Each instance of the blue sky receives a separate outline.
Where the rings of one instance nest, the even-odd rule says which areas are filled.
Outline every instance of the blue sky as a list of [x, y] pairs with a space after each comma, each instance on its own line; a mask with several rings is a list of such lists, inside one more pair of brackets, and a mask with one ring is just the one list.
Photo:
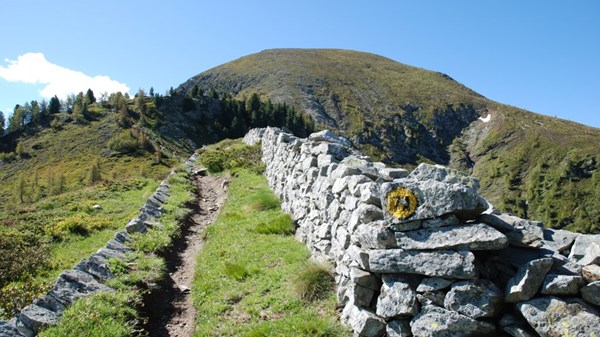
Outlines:
[[64, 1], [7, 0], [2, 2], [0, 45], [0, 110], [8, 113], [17, 104], [50, 95], [54, 91], [66, 92], [80, 85], [83, 92], [91, 85], [100, 88], [127, 90], [133, 95], [140, 87], [162, 93], [203, 71], [245, 55], [272, 48], [342, 48], [376, 53], [403, 63], [445, 73], [488, 98], [537, 112], [600, 127], [600, 1], [460, 1], [317, 1], [179, 1]]

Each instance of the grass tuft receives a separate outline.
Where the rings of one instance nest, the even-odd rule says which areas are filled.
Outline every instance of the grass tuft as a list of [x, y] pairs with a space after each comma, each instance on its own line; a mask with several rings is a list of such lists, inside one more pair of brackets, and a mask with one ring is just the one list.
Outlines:
[[245, 279], [249, 274], [249, 273], [245, 266], [242, 265], [238, 263], [228, 262], [227, 261], [224, 265], [224, 272], [228, 277], [238, 281], [241, 281]]
[[333, 288], [334, 282], [333, 276], [328, 266], [310, 261], [303, 269], [298, 272], [293, 282], [294, 290], [297, 296], [303, 300], [311, 302], [325, 298]]
[[290, 235], [294, 233], [294, 226], [293, 222], [291, 218], [288, 214], [281, 215], [260, 223], [256, 227], [256, 232], [262, 234]]
[[256, 212], [271, 210], [280, 208], [280, 201], [271, 191], [264, 191], [259, 191], [252, 196], [250, 201], [245, 207], [252, 211], [258, 211]]

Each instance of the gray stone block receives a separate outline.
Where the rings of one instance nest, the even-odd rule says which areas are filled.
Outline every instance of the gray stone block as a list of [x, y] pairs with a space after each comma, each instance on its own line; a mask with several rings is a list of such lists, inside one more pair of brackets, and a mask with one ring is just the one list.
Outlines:
[[553, 258], [541, 258], [543, 259], [534, 260], [519, 268], [518, 272], [509, 281], [506, 287], [505, 294], [505, 301], [511, 303], [515, 303], [528, 300], [534, 297], [539, 290], [543, 282], [546, 275], [552, 266], [553, 262]]
[[584, 303], [580, 300], [572, 299], [565, 300], [552, 296], [536, 298], [522, 303], [517, 304], [517, 308], [528, 322], [536, 331], [541, 336], [600, 336], [600, 316], [597, 311]]
[[444, 308], [455, 311], [474, 319], [494, 317], [498, 316], [503, 302], [503, 294], [492, 282], [488, 280], [481, 279], [472, 281], [461, 281], [453, 283], [450, 290], [446, 295], [444, 302]]

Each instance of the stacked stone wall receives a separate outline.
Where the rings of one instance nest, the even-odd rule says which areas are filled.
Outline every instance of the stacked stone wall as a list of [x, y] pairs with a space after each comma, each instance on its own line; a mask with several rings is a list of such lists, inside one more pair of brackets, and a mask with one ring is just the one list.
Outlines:
[[[124, 260], [127, 254], [133, 250], [127, 245], [131, 240], [130, 233], [145, 233], [150, 227], [162, 225], [158, 222], [163, 212], [162, 206], [166, 203], [169, 196], [169, 184], [164, 180], [140, 209], [139, 215], [128, 222], [124, 230], [116, 233], [113, 239], [109, 240], [106, 245], [88, 258], [75, 265], [73, 269], [62, 272], [48, 293], [37, 299], [31, 304], [22, 309], [18, 316], [8, 321], [0, 321], [0, 337], [10, 337], [35, 336], [41, 329], [57, 323], [63, 312], [79, 298], [99, 292], [111, 292], [115, 290], [103, 284], [116, 276], [110, 270], [108, 260], [113, 258]], [[199, 155], [195, 154], [186, 161], [186, 166], [189, 171]]]
[[325, 130], [302, 139], [275, 128], [252, 129], [243, 140], [250, 144], [261, 142], [267, 178], [271, 187], [281, 200], [283, 210], [291, 214], [297, 226], [295, 238], [307, 244], [316, 259], [327, 260], [333, 266], [342, 321], [358, 336], [600, 336], [600, 318], [597, 311], [600, 301], [600, 235], [586, 235], [544, 228], [543, 224], [496, 212], [477, 192], [479, 181], [442, 166], [422, 164], [411, 172], [374, 162], [352, 150], [350, 142]]

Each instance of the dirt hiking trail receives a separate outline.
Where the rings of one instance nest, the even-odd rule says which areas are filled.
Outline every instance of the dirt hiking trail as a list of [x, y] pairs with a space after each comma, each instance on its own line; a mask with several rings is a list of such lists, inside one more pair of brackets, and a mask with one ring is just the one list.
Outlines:
[[150, 293], [145, 302], [144, 315], [148, 320], [144, 327], [150, 337], [191, 337], [194, 331], [196, 311], [194, 307], [191, 292], [192, 282], [195, 270], [196, 258], [204, 243], [204, 232], [206, 227], [215, 220], [219, 210], [226, 198], [226, 185], [229, 178], [204, 175], [196, 175], [192, 177], [196, 186], [197, 199], [192, 208], [192, 212], [181, 228], [181, 236], [174, 240], [172, 250], [165, 257], [167, 264], [168, 274], [164, 283]]

